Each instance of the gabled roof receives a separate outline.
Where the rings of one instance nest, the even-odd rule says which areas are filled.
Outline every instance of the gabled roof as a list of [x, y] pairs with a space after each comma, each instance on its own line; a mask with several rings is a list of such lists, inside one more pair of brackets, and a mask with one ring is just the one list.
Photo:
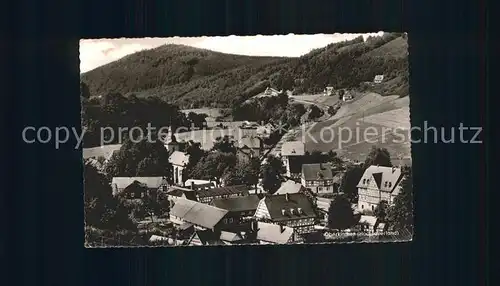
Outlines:
[[193, 183], [197, 186], [214, 185], [214, 183], [208, 180], [207, 180], [189, 179], [185, 181], [184, 185], [189, 187]]
[[262, 241], [274, 243], [279, 244], [286, 244], [290, 239], [293, 235], [293, 228], [285, 226], [282, 226], [275, 224], [261, 222], [257, 222], [257, 239]]
[[281, 155], [284, 156], [301, 156], [305, 155], [305, 144], [301, 141], [287, 141], [289, 142], [284, 142], [281, 148]]
[[181, 198], [184, 194], [184, 196], [186, 199], [196, 201], [196, 195], [195, 191], [188, 189], [175, 186], [171, 186], [167, 192], [167, 195], [173, 196]]
[[216, 188], [201, 190], [196, 191], [197, 196], [201, 198], [204, 197], [210, 197], [228, 195], [237, 194], [248, 195], [248, 187], [244, 185], [237, 185], [233, 186], [219, 187]]
[[209, 245], [221, 245], [223, 244], [219, 237], [213, 232], [209, 230], [206, 230], [202, 231], [195, 231], [189, 241], [189, 245], [204, 245], [202, 246]]
[[266, 88], [266, 92], [265, 90], [266, 93], [269, 92], [279, 93], [279, 91], [271, 87]]
[[238, 143], [238, 148], [243, 149], [243, 148], [258, 149], [261, 147], [261, 142], [259, 138], [258, 137], [250, 136], [245, 136], [241, 138]]
[[213, 200], [212, 204], [216, 207], [227, 210], [231, 212], [252, 211], [256, 211], [260, 198], [256, 195], [249, 195], [247, 196], [238, 197], [230, 198], [222, 198]]
[[324, 212], [328, 213], [332, 200], [327, 198], [317, 197], [316, 200], [316, 204], [318, 209]]
[[228, 212], [227, 210], [220, 209], [216, 207], [205, 204], [199, 203], [195, 201], [183, 199], [179, 199], [172, 208], [170, 212], [171, 215], [178, 217], [187, 222], [203, 227], [210, 229], [219, 223]]
[[358, 188], [362, 187], [367, 188], [370, 186], [370, 182], [374, 181], [376, 186], [378, 190], [390, 193], [393, 192], [402, 179], [403, 175], [401, 171], [401, 168], [393, 167], [378, 166], [372, 165], [366, 169], [364, 173], [357, 186]]
[[[293, 219], [310, 218], [316, 218], [317, 216], [312, 203], [306, 195], [302, 193], [293, 194], [277, 195], [267, 196], [260, 201], [264, 202], [268, 209], [271, 220], [276, 221], [284, 221]], [[302, 211], [300, 214], [298, 211], [299, 207]]]
[[302, 190], [306, 190], [304, 189], [306, 188], [299, 183], [292, 181], [294, 180], [289, 180], [281, 184], [281, 187], [273, 194], [276, 195], [280, 195], [288, 193], [289, 194], [293, 194], [298, 193]]
[[148, 188], [152, 189], [156, 189], [165, 184], [166, 184], [166, 179], [163, 177], [113, 177], [112, 180], [112, 184], [111, 182], [113, 188], [122, 189], [124, 189], [136, 181], [137, 182], [144, 185]]
[[169, 163], [179, 166], [184, 166], [189, 163], [189, 155], [183, 152], [177, 151], [175, 151], [170, 155], [169, 159]]
[[317, 163], [319, 164], [303, 164], [302, 167], [302, 174], [305, 180], [332, 180], [333, 178], [332, 168], [331, 164], [330, 164], [325, 163], [321, 164]]
[[240, 241], [243, 239], [239, 234], [225, 231], [221, 231], [220, 238], [220, 240], [230, 242], [235, 242]]

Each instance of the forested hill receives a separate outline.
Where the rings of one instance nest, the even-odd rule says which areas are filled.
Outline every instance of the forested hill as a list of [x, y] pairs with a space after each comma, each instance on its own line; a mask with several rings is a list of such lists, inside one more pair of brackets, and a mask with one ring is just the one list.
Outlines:
[[371, 81], [376, 74], [385, 74], [389, 85], [386, 89], [386, 93], [407, 95], [408, 78], [407, 41], [399, 34], [385, 34], [380, 37], [369, 38], [364, 42], [362, 36], [353, 40], [332, 44], [297, 58], [255, 57], [225, 54], [181, 45], [166, 45], [132, 54], [116, 61], [82, 74], [81, 79], [87, 85], [91, 96], [103, 95], [109, 93], [134, 94], [138, 96], [155, 96], [180, 106], [193, 108], [206, 106], [223, 107], [239, 103], [261, 92], [269, 86], [279, 89], [294, 89], [296, 93], [306, 93], [319, 92], [329, 85], [336, 88], [355, 87], [365, 81]]

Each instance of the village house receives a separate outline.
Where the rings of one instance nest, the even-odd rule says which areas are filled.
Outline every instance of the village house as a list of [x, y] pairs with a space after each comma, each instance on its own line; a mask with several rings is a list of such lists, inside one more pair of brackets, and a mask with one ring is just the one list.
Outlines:
[[372, 81], [376, 84], [380, 84], [384, 79], [384, 75], [377, 75], [374, 77], [374, 81]]
[[305, 153], [305, 144], [301, 141], [290, 141], [288, 142], [284, 142], [281, 148], [281, 157], [286, 170], [286, 176], [292, 178], [300, 178], [302, 164], [304, 159]]
[[191, 238], [189, 239], [188, 244], [190, 246], [201, 246], [222, 245], [235, 245], [244, 243], [244, 238], [240, 234], [226, 231], [215, 232], [208, 230], [203, 231], [198, 231], [194, 232]]
[[234, 219], [237, 223], [241, 223], [246, 218], [251, 217], [254, 215], [258, 205], [261, 199], [256, 195], [248, 195], [248, 196], [229, 198], [224, 198], [214, 199], [211, 204], [212, 205], [218, 208], [227, 210], [229, 212], [227, 215], [228, 219], [230, 217]]
[[122, 195], [129, 199], [136, 199], [143, 198], [148, 195], [155, 195], [162, 191], [166, 191], [168, 185], [166, 177], [113, 177], [111, 182], [112, 192], [113, 196]]
[[261, 244], [286, 244], [294, 242], [294, 229], [291, 227], [276, 224], [261, 222], [255, 222], [256, 224], [256, 240]]
[[216, 183], [212, 181], [207, 180], [189, 179], [184, 182], [184, 186], [189, 187], [194, 190], [205, 189], [210, 188], [214, 188], [216, 185]]
[[279, 189], [272, 195], [276, 195], [293, 194], [300, 193], [304, 194], [312, 201], [314, 201], [314, 195], [310, 190], [306, 188], [300, 183], [296, 182], [292, 180], [288, 180], [284, 182], [283, 182]]
[[271, 96], [276, 96], [280, 94], [282, 92], [280, 91], [279, 91], [273, 88], [269, 87], [264, 91], [264, 95]]
[[172, 165], [173, 183], [177, 185], [183, 185], [183, 172], [189, 162], [189, 155], [185, 153], [178, 151], [173, 151], [169, 158], [169, 163]]
[[167, 194], [167, 198], [169, 202], [171, 207], [180, 199], [185, 199], [190, 200], [197, 201], [197, 197], [196, 196], [195, 191], [188, 189], [175, 186], [171, 186], [173, 187], [170, 187], [166, 194]]
[[314, 226], [318, 217], [313, 204], [305, 194], [298, 193], [296, 194], [290, 194], [266, 196], [260, 201], [254, 216], [256, 220], [290, 227], [294, 229], [294, 241], [303, 240], [302, 235], [315, 232]]
[[193, 225], [195, 230], [203, 230], [220, 231], [233, 222], [226, 219], [227, 211], [216, 207], [190, 200], [182, 199], [178, 199], [170, 211], [170, 221], [177, 225], [183, 225], [186, 223]]
[[386, 231], [387, 231], [387, 225], [384, 223], [378, 220], [375, 216], [365, 215], [361, 215], [360, 218], [358, 225], [360, 226], [360, 230], [365, 232], [372, 233], [380, 233]]
[[324, 95], [327, 96], [331, 96], [333, 94], [334, 88], [331, 86], [327, 86], [324, 91]]
[[271, 123], [266, 123], [268, 124], [258, 126], [256, 130], [257, 137], [258, 136], [264, 138], [269, 138], [272, 133], [274, 132], [275, 128]]
[[170, 187], [170, 192], [172, 196], [176, 196], [176, 198], [171, 197], [175, 201], [180, 197], [184, 197], [190, 200], [197, 201], [201, 203], [210, 204], [214, 199], [229, 198], [248, 196], [249, 195], [248, 188], [244, 185], [240, 185], [221, 187], [214, 187], [210, 185], [200, 188], [200, 186], [192, 185], [192, 188], [183, 187], [175, 186]]
[[259, 158], [261, 154], [262, 147], [260, 138], [252, 136], [244, 136], [239, 140], [238, 145], [237, 154], [240, 159]]
[[319, 213], [320, 217], [322, 217], [324, 223], [326, 224], [328, 221], [328, 216], [329, 210], [332, 200], [330, 198], [316, 197], [314, 201], [317, 209]]
[[202, 230], [198, 231], [195, 231], [189, 239], [187, 243], [188, 246], [209, 246], [220, 245], [224, 245], [224, 244], [220, 238], [220, 236], [209, 230]]
[[401, 168], [393, 167], [378, 166], [372, 165], [366, 169], [357, 186], [358, 190], [358, 210], [361, 212], [373, 212], [381, 201], [386, 201], [389, 205], [393, 204], [394, 199], [400, 191], [400, 183], [403, 177], [401, 170]]
[[201, 190], [196, 191], [196, 196], [198, 201], [202, 203], [210, 204], [214, 199], [225, 198], [231, 198], [244, 196], [248, 196], [249, 194], [247, 186], [243, 185], [235, 185], [233, 186], [218, 187], [209, 189]]
[[342, 99], [345, 103], [346, 102], [353, 100], [353, 96], [351, 92], [349, 91], [347, 91], [343, 94]]
[[303, 164], [302, 167], [301, 182], [303, 186], [309, 189], [316, 194], [333, 193], [334, 178], [331, 164], [327, 163], [317, 163], [315, 164]]
[[256, 122], [247, 121], [243, 121], [239, 126], [240, 129], [258, 129], [256, 128], [260, 125]]

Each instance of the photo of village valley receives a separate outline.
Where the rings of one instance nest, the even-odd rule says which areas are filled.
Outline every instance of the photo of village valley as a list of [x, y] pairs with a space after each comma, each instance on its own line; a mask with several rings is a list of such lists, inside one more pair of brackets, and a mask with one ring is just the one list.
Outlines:
[[[408, 37], [407, 33], [378, 33], [360, 34], [248, 36], [182, 38], [88, 39], [80, 40], [82, 127], [83, 131], [83, 168], [86, 247], [107, 247], [273, 245], [358, 242], [365, 243], [411, 241], [413, 233], [413, 193], [410, 136]], [[340, 135], [351, 130], [352, 138]]]

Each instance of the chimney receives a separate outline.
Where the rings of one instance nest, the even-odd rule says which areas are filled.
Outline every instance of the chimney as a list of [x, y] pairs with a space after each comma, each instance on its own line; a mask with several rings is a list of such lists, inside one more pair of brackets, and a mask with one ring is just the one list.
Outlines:
[[393, 165], [392, 169], [392, 173], [394, 173], [396, 169]]
[[286, 213], [286, 210], [284, 209], [281, 210], [283, 217]]
[[287, 193], [286, 192], [285, 197], [286, 201], [289, 201], [289, 194]]
[[191, 185], [191, 190], [194, 190], [195, 188], [195, 184], [192, 180]]
[[302, 208], [297, 208], [298, 215], [301, 215], [302, 213]]
[[281, 224], [279, 225], [280, 227], [280, 233], [283, 233], [285, 229], [285, 226]]

